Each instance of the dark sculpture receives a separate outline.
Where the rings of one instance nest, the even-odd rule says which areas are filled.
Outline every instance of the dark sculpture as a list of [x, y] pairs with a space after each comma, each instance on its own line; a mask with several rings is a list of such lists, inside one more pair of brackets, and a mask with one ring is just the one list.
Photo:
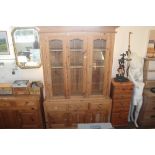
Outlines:
[[118, 73], [117, 75], [116, 73], [116, 76], [115, 81], [120, 82], [125, 82], [129, 81], [128, 78], [125, 77], [125, 61], [128, 59], [124, 59], [126, 58], [124, 57], [128, 55], [124, 53], [119, 56], [123, 56], [119, 59], [118, 60], [119, 64], [119, 68], [117, 69]]

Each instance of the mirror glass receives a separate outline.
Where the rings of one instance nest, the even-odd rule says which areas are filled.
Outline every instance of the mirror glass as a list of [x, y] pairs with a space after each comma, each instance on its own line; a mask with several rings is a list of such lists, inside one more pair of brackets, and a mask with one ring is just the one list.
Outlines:
[[34, 68], [39, 68], [41, 66], [40, 51], [39, 41], [38, 32], [35, 28], [15, 28], [12, 33], [14, 46], [15, 50], [16, 62], [19, 67], [23, 69]]

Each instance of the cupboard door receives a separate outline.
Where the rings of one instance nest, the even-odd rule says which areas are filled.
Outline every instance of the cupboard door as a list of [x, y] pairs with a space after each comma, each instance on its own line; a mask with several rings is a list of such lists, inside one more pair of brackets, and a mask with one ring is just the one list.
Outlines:
[[3, 114], [0, 110], [0, 129], [5, 129], [5, 124], [3, 116]]
[[18, 127], [18, 121], [17, 112], [14, 110], [1, 110], [0, 113], [0, 128], [11, 129], [19, 128]]
[[69, 61], [68, 59], [69, 65], [68, 69], [69, 77], [69, 85], [70, 95], [85, 95], [86, 87], [86, 47], [87, 43], [86, 42], [86, 38], [87, 37], [78, 35], [76, 36], [70, 36], [68, 42], [69, 47], [68, 48], [68, 55]]
[[103, 34], [98, 34], [91, 36], [89, 39], [90, 50], [89, 61], [89, 78], [88, 83], [89, 81], [90, 85], [88, 85], [89, 94], [96, 95], [101, 95], [103, 94], [104, 82], [105, 66], [105, 62], [107, 55], [107, 39], [105, 35]]
[[[45, 53], [46, 57], [44, 57], [44, 61], [48, 62], [47, 69], [45, 80], [47, 81], [45, 87], [47, 87], [48, 92], [47, 91], [47, 96], [67, 96], [67, 85], [66, 62], [66, 47], [65, 40], [63, 35], [47, 35], [47, 39], [46, 44], [47, 53]], [[50, 59], [49, 60], [49, 63], [48, 61], [46, 58]], [[48, 86], [49, 87], [51, 88], [48, 89]], [[45, 64], [44, 67], [46, 67]]]
[[20, 110], [19, 112], [18, 110], [18, 116], [19, 124], [20, 128], [38, 128], [40, 127], [39, 120], [39, 116], [37, 111], [24, 110]]

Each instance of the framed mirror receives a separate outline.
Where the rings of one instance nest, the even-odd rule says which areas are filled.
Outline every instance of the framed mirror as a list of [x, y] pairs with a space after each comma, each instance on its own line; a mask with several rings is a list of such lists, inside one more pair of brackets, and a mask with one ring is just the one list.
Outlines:
[[12, 35], [14, 47], [15, 52], [16, 62], [19, 67], [23, 69], [38, 68], [41, 66], [40, 50], [39, 39], [38, 32], [36, 28], [16, 28], [12, 31]]

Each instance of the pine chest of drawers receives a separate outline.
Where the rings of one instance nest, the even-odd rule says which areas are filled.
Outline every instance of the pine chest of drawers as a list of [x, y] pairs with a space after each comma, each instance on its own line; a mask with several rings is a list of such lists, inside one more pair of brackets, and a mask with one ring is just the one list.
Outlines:
[[32, 129], [43, 128], [42, 105], [42, 102], [40, 96], [41, 95], [0, 95], [0, 129]]
[[113, 78], [112, 83], [111, 92], [112, 104], [111, 121], [112, 125], [115, 126], [124, 126], [128, 125], [128, 116], [130, 105], [131, 100], [132, 96], [133, 88], [133, 83], [131, 81], [125, 82], [115, 82]]

